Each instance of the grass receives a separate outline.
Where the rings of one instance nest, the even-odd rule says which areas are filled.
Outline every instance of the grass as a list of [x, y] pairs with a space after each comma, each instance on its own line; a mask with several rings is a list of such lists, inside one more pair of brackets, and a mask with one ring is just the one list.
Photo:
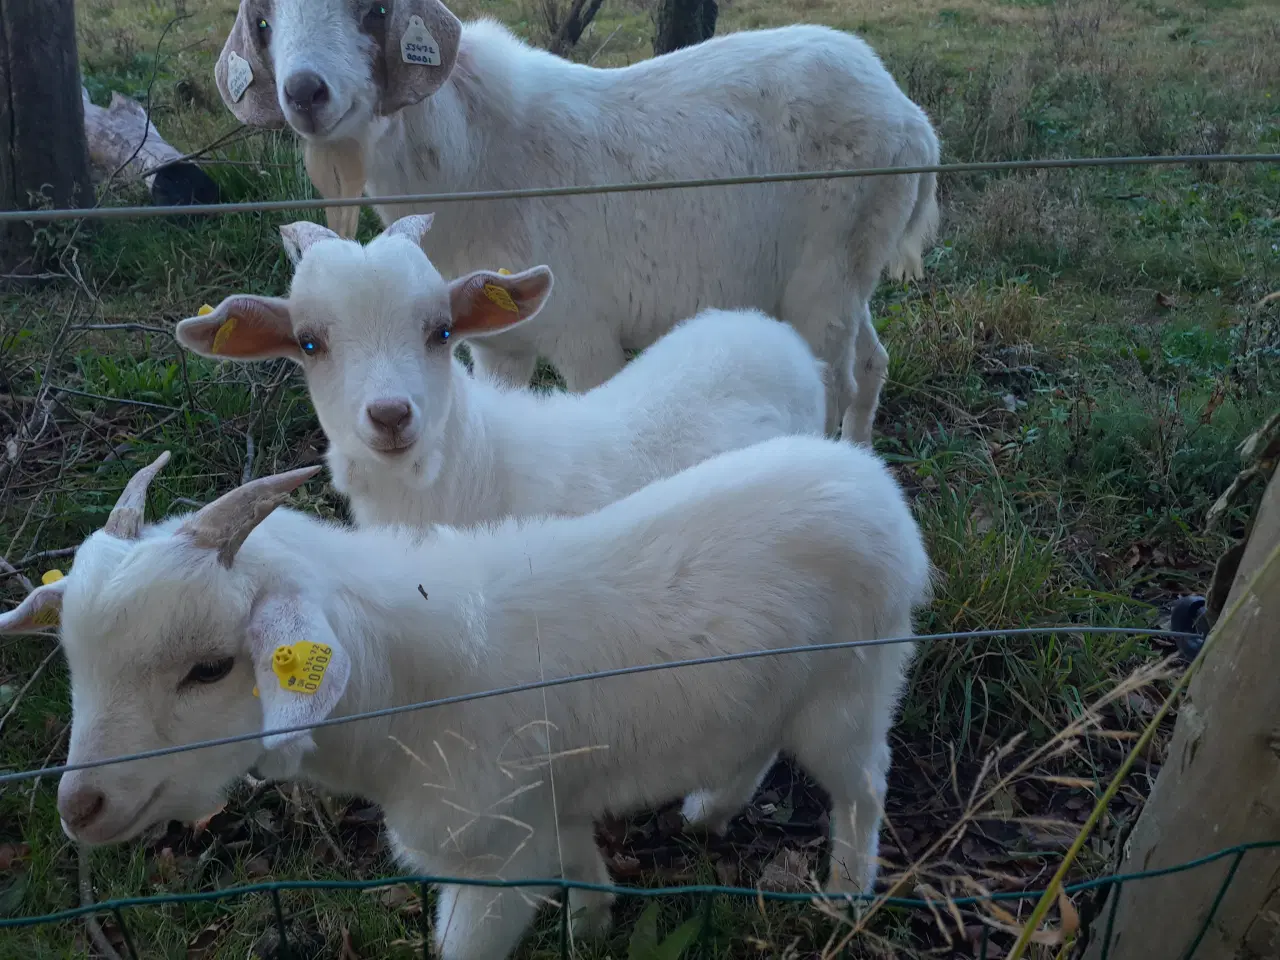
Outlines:
[[[922, 630], [958, 630], [1056, 623], [1156, 626], [1172, 596], [1203, 587], [1214, 560], [1243, 523], [1243, 507], [1219, 534], [1204, 533], [1204, 513], [1239, 470], [1235, 445], [1275, 410], [1280, 380], [1280, 304], [1256, 305], [1280, 285], [1280, 169], [1208, 165], [942, 178], [946, 225], [921, 284], [882, 287], [874, 309], [892, 360], [876, 441], [912, 495], [942, 579]], [[242, 479], [315, 461], [324, 443], [304, 391], [287, 366], [217, 366], [181, 353], [164, 330], [233, 290], [280, 294], [289, 276], [272, 217], [229, 216], [183, 222], [150, 220], [48, 230], [40, 239], [61, 255], [58, 278], [8, 289], [0, 300], [0, 433], [12, 439], [0, 466], [5, 556], [32, 578], [69, 560], [55, 555], [101, 523], [130, 471], [163, 447], [175, 453], [151, 500], [154, 515], [209, 499]], [[1172, 152], [1275, 151], [1280, 144], [1280, 28], [1264, 0], [932, 0], [896, 7], [856, 0], [722, 0], [719, 31], [815, 21], [861, 32], [939, 127], [948, 161]], [[922, 653], [899, 728], [885, 855], [899, 866], [954, 822], [985, 757], [1021, 733], [1020, 751], [1046, 742], [1132, 671], [1169, 650], [1134, 638], [1063, 636], [940, 644]], [[273, 786], [236, 799], [203, 835], [182, 831], [91, 858], [97, 898], [202, 889], [267, 877], [346, 878], [394, 873], [360, 804], [327, 806]], [[85, 85], [99, 104], [115, 89], [150, 103], [157, 126], [178, 147], [196, 149], [235, 129], [213, 86], [211, 66], [234, 4], [193, 0], [172, 5], [141, 0], [86, 0], [78, 9]], [[1016, 823], [1029, 817], [1074, 822], [1091, 780], [1115, 768], [1115, 740], [1101, 736], [1038, 764], [997, 796], [991, 821], [974, 821], [951, 856], [964, 870], [928, 874], [940, 889], [960, 891], [965, 871], [1002, 890], [1044, 882], [1060, 847]], [[681, 836], [656, 815], [617, 826], [613, 865], [639, 863], [625, 882], [754, 881], [777, 850], [798, 845], [807, 858], [823, 821], [803, 783], [782, 778], [724, 846]], [[0, 793], [0, 914], [32, 914], [76, 904], [75, 853], [59, 832], [51, 781]], [[6, 771], [46, 764], [64, 756], [69, 714], [66, 670], [47, 639], [21, 638], [0, 643], [0, 764]], [[391, 956], [413, 949], [421, 904], [401, 894], [285, 894], [295, 956], [343, 956], [344, 936], [357, 956]], [[145, 956], [274, 956], [270, 901], [133, 910], [130, 929]], [[818, 955], [834, 923], [809, 907], [759, 909], [715, 901], [713, 935], [690, 949], [695, 956]], [[291, 138], [272, 133], [214, 150], [208, 166], [229, 201], [313, 196]], [[574, 55], [615, 66], [649, 55], [649, 9], [637, 0], [608, 0]], [[886, 910], [857, 951], [914, 955], [940, 942], [945, 923]], [[84, 928], [73, 923], [0, 937], [0, 958], [84, 956]], [[454, 7], [461, 16], [495, 15], [535, 42], [547, 39], [533, 0], [477, 0]], [[1153, 680], [1105, 708], [1106, 725], [1133, 730], [1165, 687]], [[1101, 871], [1117, 832], [1139, 807], [1146, 786], [1135, 782], [1090, 852], [1085, 871]], [[625, 956], [640, 904], [622, 906], [609, 955]], [[521, 955], [553, 956], [559, 932], [549, 917]], [[658, 925], [665, 934], [701, 906], [664, 900]], [[343, 507], [317, 483], [300, 504], [339, 517]], [[47, 423], [34, 403], [46, 384], [55, 389]], [[16, 576], [0, 580], [7, 604], [23, 594]], [[145, 199], [128, 184], [114, 188], [111, 202]], [[1043, 787], [1042, 775], [1079, 778], [1076, 786]], [[362, 233], [378, 229], [366, 210]]]

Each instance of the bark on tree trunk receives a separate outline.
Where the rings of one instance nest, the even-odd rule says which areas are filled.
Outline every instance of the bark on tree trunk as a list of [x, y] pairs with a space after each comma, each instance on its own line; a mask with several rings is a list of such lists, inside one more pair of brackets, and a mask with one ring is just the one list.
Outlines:
[[655, 55], [661, 55], [683, 47], [694, 45], [711, 38], [714, 34], [718, 11], [716, 0], [660, 0], [656, 15], [656, 26], [653, 46]]
[[567, 15], [562, 23], [553, 27], [554, 33], [548, 49], [553, 53], [563, 57], [577, 44], [586, 28], [593, 20], [602, 5], [603, 0], [574, 0]]
[[[1223, 628], [1189, 689], [1179, 714], [1170, 751], [1147, 804], [1126, 843], [1118, 873], [1138, 872], [1181, 864], [1243, 843], [1280, 840], [1280, 630], [1280, 557], [1280, 474], [1278, 470], [1269, 481], [1223, 613], [1243, 597], [1243, 605]], [[1114, 888], [1093, 919], [1084, 960], [1101, 960], [1110, 912], [1115, 909], [1108, 954], [1110, 960], [1143, 960], [1184, 957], [1207, 921], [1209, 925], [1195, 954], [1196, 960], [1280, 957], [1280, 850], [1254, 850], [1237, 863], [1230, 857], [1178, 874], [1126, 883], [1117, 896]], [[1246, 596], [1244, 586], [1261, 569], [1259, 583]], [[1215, 908], [1215, 900], [1231, 872], [1234, 878]]]
[[[0, 209], [29, 209], [40, 206], [87, 206], [93, 199], [81, 96], [73, 0], [0, 0]], [[0, 261], [10, 271], [32, 258], [32, 230], [25, 224], [0, 224]]]

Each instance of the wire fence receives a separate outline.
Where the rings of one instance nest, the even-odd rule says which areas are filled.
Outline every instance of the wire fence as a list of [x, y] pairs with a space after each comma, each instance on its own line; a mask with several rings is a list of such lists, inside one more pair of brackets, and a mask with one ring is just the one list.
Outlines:
[[[567, 960], [572, 952], [568, 890], [581, 890], [610, 894], [624, 900], [651, 901], [659, 897], [701, 903], [699, 943], [713, 943], [717, 937], [712, 908], [717, 898], [754, 904], [781, 903], [810, 906], [851, 932], [862, 928], [855, 915], [858, 904], [953, 915], [988, 904], [1020, 904], [1039, 900], [1046, 892], [1038, 889], [949, 897], [862, 894], [836, 896], [822, 893], [815, 882], [810, 892], [794, 892], [717, 884], [641, 888], [581, 882], [565, 878], [487, 879], [414, 874], [355, 880], [282, 880], [210, 890], [113, 899], [38, 915], [0, 918], [0, 930], [62, 924], [81, 917], [112, 916], [130, 960], [143, 957], [131, 932], [127, 911], [237, 900], [264, 895], [270, 899], [280, 957], [290, 957], [289, 926], [282, 893], [364, 891], [407, 885], [420, 892], [422, 906], [422, 957], [430, 956], [431, 935], [428, 905], [431, 887], [442, 884], [530, 892], [530, 896], [545, 901], [548, 890], [558, 894], [559, 956]], [[1068, 624], [1044, 627], [955, 632], [752, 651], [702, 658], [640, 665], [546, 679], [365, 712], [253, 734], [207, 740], [86, 762], [19, 771], [0, 775], [0, 786], [67, 772], [118, 764], [258, 739], [266, 735], [323, 728], [518, 693], [658, 671], [784, 655], [817, 654], [904, 642], [932, 643], [946, 641], [1054, 635], [1120, 635], [1177, 641], [1200, 636], [1186, 631]], [[1125, 884], [1202, 869], [1227, 861], [1227, 870], [1184, 960], [1190, 960], [1214, 918], [1243, 861], [1250, 851], [1280, 849], [1279, 840], [1233, 846], [1185, 863], [1133, 873], [1113, 874], [1064, 886], [1067, 896], [1099, 891], [1110, 896], [1110, 909], [1104, 924], [1102, 960], [1108, 959], [1118, 895]], [[975, 955], [985, 959], [998, 926], [983, 923]], [[842, 954], [849, 956], [848, 935]]]
[[1252, 154], [1187, 154], [1039, 159], [789, 172], [722, 177], [589, 185], [579, 185], [364, 197], [179, 205], [157, 205], [0, 211], [0, 223], [23, 221], [33, 223], [93, 219], [128, 219], [152, 217], [281, 212], [356, 206], [437, 205], [450, 203], [573, 197], [590, 195], [786, 183], [928, 173], [957, 174], [1063, 169], [1210, 164], [1280, 164], [1280, 153]]
[[[414, 875], [349, 881], [285, 880], [206, 891], [115, 899], [35, 916], [0, 917], [0, 930], [59, 924], [85, 916], [114, 916], [129, 957], [142, 957], [130, 932], [125, 911], [266, 896], [271, 902], [282, 957], [290, 956], [288, 925], [281, 893], [305, 891], [363, 891], [408, 884], [420, 890], [423, 904], [422, 955], [428, 957], [431, 941], [426, 903], [430, 886], [441, 884], [506, 889], [554, 890], [559, 892], [559, 955], [566, 960], [572, 952], [567, 891], [577, 889], [642, 900], [669, 896], [702, 901], [704, 921], [700, 935], [705, 941], [718, 935], [710, 921], [715, 898], [819, 905], [852, 912], [855, 902], [871, 902], [907, 910], [950, 911], [989, 903], [1038, 901], [1045, 890], [1016, 891], [946, 899], [864, 895], [831, 899], [816, 891], [799, 893], [720, 885], [642, 888], [583, 883], [561, 878], [509, 880]], [[1280, 164], [1280, 153], [1065, 158], [777, 173], [746, 176], [388, 196], [166, 206], [159, 205], [0, 211], [0, 222], [48, 223], [62, 221], [282, 212], [353, 206], [419, 205], [532, 199], [931, 173], [946, 175], [1064, 169], [1213, 164]], [[1197, 635], [1165, 630], [1067, 625], [1050, 627], [959, 632], [767, 650], [643, 665], [543, 680], [398, 706], [251, 734], [214, 739], [73, 764], [56, 765], [0, 774], [0, 787], [80, 770], [260, 739], [265, 736], [309, 730], [582, 682], [770, 656], [808, 654], [910, 641], [921, 643], [1052, 634], [1118, 634], [1179, 640]], [[1253, 851], [1280, 849], [1280, 840], [1236, 846], [1178, 865], [1135, 873], [1110, 875], [1062, 887], [1068, 895], [1103, 890], [1111, 895], [1103, 936], [1102, 960], [1107, 960], [1119, 893], [1125, 884], [1207, 868], [1225, 861], [1228, 865], [1217, 894], [1183, 960], [1190, 960], [1205, 936], [1246, 855]], [[986, 958], [993, 927], [983, 924], [977, 956]]]

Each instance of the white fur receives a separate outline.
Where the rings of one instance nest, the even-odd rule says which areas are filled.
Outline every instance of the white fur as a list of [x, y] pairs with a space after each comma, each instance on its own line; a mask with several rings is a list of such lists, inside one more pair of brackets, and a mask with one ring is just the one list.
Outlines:
[[[281, 105], [300, 131], [282, 90], [289, 75], [310, 70], [326, 81], [331, 100], [315, 114], [315, 141], [361, 143], [369, 196], [648, 181], [813, 170], [936, 164], [938, 140], [924, 112], [905, 96], [868, 44], [850, 34], [810, 25], [731, 34], [622, 69], [601, 69], [574, 64], [524, 44], [499, 24], [485, 20], [464, 24], [456, 66], [437, 93], [386, 118], [374, 115], [379, 92], [364, 37], [345, 0], [275, 0], [270, 51]], [[435, 208], [440, 232], [427, 251], [448, 275], [492, 265], [550, 264], [561, 293], [540, 323], [492, 339], [474, 350], [479, 368], [511, 384], [526, 384], [539, 354], [549, 359], [578, 393], [598, 386], [624, 365], [624, 350], [647, 347], [679, 320], [707, 307], [755, 307], [796, 327], [819, 356], [840, 373], [829, 385], [828, 426], [867, 443], [889, 359], [873, 328], [868, 304], [882, 271], [916, 277], [938, 221], [934, 174], [444, 205]], [[427, 208], [397, 205], [378, 208], [384, 222]]]
[[[860, 447], [792, 436], [721, 455], [586, 516], [515, 521], [469, 532], [443, 527], [428, 535], [392, 528], [352, 530], [279, 509], [252, 531], [228, 568], [170, 519], [128, 542], [97, 532], [81, 546], [64, 590], [62, 640], [71, 669], [74, 711], [70, 763], [257, 729], [280, 722], [279, 701], [297, 717], [323, 698], [278, 693], [255, 700], [253, 685], [268, 687], [273, 645], [305, 638], [329, 642], [350, 671], [333, 716], [603, 669], [749, 650], [908, 635], [914, 607], [928, 598], [930, 569], [917, 526], [886, 466]], [[814, 654], [769, 657], [578, 683], [316, 730], [313, 735], [257, 741], [65, 774], [59, 804], [88, 789], [106, 796], [101, 815], [77, 829], [79, 839], [99, 843], [129, 839], [154, 821], [206, 813], [227, 785], [260, 759], [335, 791], [358, 792], [382, 806], [399, 855], [413, 868], [438, 875], [607, 881], [607, 871], [592, 839], [593, 820], [661, 803], [708, 782], [750, 786], [765, 757], [786, 749], [833, 795], [835, 890], [871, 888], [889, 755], [887, 736], [912, 650], [909, 643]], [[537, 904], [517, 893], [449, 886], [442, 892], [436, 933], [444, 960], [495, 960], [512, 950]], [[609, 897], [590, 893], [570, 897], [580, 932], [607, 924]], [[193, 663], [234, 655], [232, 672], [216, 683], [177, 689]]]
[[[506, 387], [471, 375], [428, 332], [450, 323], [450, 289], [414, 240], [389, 230], [366, 246], [340, 239], [323, 228], [309, 224], [287, 301], [273, 301], [292, 326], [286, 336], [318, 335], [327, 346], [321, 357], [290, 354], [303, 367], [316, 411], [330, 444], [326, 455], [336, 489], [348, 497], [358, 525], [466, 526], [513, 517], [584, 514], [716, 454], [783, 434], [822, 434], [824, 412], [824, 367], [795, 330], [756, 311], [708, 310], [680, 324], [604, 384], [583, 395]], [[411, 444], [390, 454], [382, 450], [367, 413], [370, 402], [402, 400], [413, 413], [404, 431]], [[686, 799], [685, 818], [720, 833], [745, 800], [736, 789], [726, 797], [703, 793]], [[183, 345], [200, 348], [188, 324], [207, 330], [216, 323], [195, 318], [178, 326]], [[415, 219], [399, 220], [416, 237]], [[256, 298], [235, 296], [229, 302], [243, 304]], [[541, 323], [537, 312], [520, 325]]]
[[[326, 456], [337, 489], [348, 497], [358, 524], [467, 525], [517, 516], [587, 513], [712, 455], [783, 434], [821, 434], [824, 414], [823, 367], [795, 330], [756, 311], [708, 310], [678, 325], [603, 385], [583, 395], [505, 387], [471, 375], [447, 350], [432, 350], [423, 339], [424, 304], [444, 303], [445, 283], [422, 251], [404, 238], [382, 236], [365, 247], [339, 239], [315, 244], [301, 260], [289, 294], [290, 314], [295, 330], [325, 329], [330, 350], [325, 360], [302, 360], [312, 398], [330, 445]], [[386, 456], [367, 443], [366, 405], [387, 396], [408, 400], [418, 429], [416, 443], [403, 452]], [[542, 323], [541, 313], [520, 326]]]

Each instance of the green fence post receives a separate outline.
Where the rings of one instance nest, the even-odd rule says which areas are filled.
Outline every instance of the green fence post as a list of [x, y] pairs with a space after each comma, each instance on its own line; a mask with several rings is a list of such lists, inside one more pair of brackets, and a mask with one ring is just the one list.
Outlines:
[[115, 918], [125, 944], [127, 952], [133, 960], [140, 960], [139, 956], [131, 938], [122, 910], [116, 906], [112, 911]]
[[283, 960], [291, 960], [291, 951], [288, 944], [287, 928], [283, 911], [282, 904], [278, 888], [272, 887], [270, 892], [280, 939], [279, 943], [278, 954]]
[[1228, 889], [1234, 880], [1239, 866], [1248, 848], [1238, 849], [1232, 860], [1231, 865], [1220, 887], [1200, 929], [1184, 956], [1182, 960], [1190, 960], [1198, 948], [1209, 929], [1219, 907]]
[[1108, 912], [1108, 917], [1104, 933], [1104, 938], [1101, 950], [1101, 960], [1108, 960], [1110, 952], [1111, 940], [1124, 881], [1118, 880], [1111, 884], [1111, 903]]

